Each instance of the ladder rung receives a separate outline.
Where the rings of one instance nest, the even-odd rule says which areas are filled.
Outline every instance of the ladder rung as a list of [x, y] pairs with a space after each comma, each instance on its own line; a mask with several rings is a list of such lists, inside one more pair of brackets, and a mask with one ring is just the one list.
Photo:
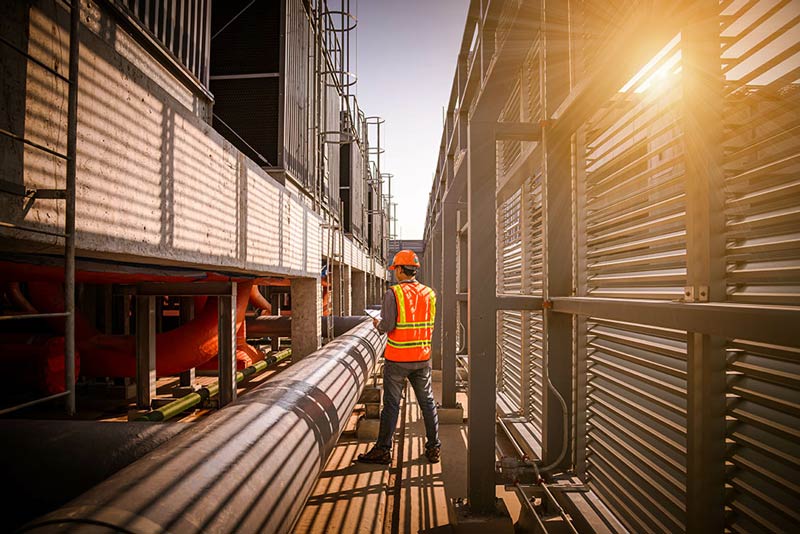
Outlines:
[[17, 230], [43, 234], [58, 237], [66, 238], [68, 236], [64, 233], [61, 233], [21, 226], [11, 223], [4, 222], [0, 221], [0, 227], [4, 227], [13, 229]]
[[42, 318], [65, 317], [71, 315], [69, 312], [56, 312], [52, 313], [32, 314], [5, 315], [0, 315], [0, 321], [5, 320], [15, 320], [38, 319]]

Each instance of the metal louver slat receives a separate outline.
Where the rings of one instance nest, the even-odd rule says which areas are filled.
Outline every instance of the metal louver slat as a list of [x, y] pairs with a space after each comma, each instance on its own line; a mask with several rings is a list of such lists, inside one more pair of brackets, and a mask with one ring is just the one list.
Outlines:
[[[662, 49], [661, 58], [639, 82], [626, 84], [607, 106], [596, 113], [587, 126], [585, 161], [586, 177], [586, 229], [587, 295], [599, 297], [673, 299], [681, 296], [686, 282], [685, 247], [685, 217], [686, 203], [683, 179], [685, 171], [680, 107], [680, 39], [676, 37]], [[649, 76], [657, 72], [665, 72], [663, 85], [654, 89]]]

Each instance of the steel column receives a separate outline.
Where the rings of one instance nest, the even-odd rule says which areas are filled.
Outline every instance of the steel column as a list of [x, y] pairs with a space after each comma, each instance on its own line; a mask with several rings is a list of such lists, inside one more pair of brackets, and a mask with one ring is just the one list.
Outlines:
[[[564, 134], [554, 138], [548, 126], [542, 132], [544, 207], [544, 299], [572, 295], [572, 251], [570, 246], [572, 219], [570, 138]], [[563, 425], [571, 420], [572, 356], [572, 318], [546, 309], [543, 315], [543, 324], [545, 335], [544, 348], [543, 451], [543, 459], [546, 464], [552, 464], [569, 444], [564, 442]], [[568, 4], [542, 0], [542, 28], [542, 109], [549, 118], [569, 92], [569, 57]], [[550, 386], [556, 389], [568, 404], [566, 417]], [[562, 132], [571, 130], [562, 126]], [[566, 458], [570, 458], [568, 448]]]
[[156, 332], [155, 309], [155, 297], [136, 295], [136, 374], [137, 408], [142, 409], [149, 409], [156, 394]]
[[236, 317], [237, 283], [231, 282], [230, 294], [218, 297], [218, 364], [219, 374], [218, 378], [219, 388], [218, 407], [223, 407], [236, 400], [237, 393], [236, 382]]
[[[467, 298], [466, 299], [468, 288], [467, 280], [468, 258], [468, 250], [467, 209], [460, 209], [457, 214], [458, 240], [458, 247], [459, 263], [457, 283], [458, 289], [458, 293], [457, 297], [459, 309], [458, 318], [459, 324], [458, 326], [461, 330], [461, 349], [460, 353], [465, 354], [468, 349], [468, 343], [467, 343], [469, 328]], [[462, 294], [465, 298], [460, 298]]]
[[[438, 297], [442, 295], [442, 247], [443, 239], [441, 217], [434, 227], [434, 233], [433, 238], [435, 245], [430, 256], [427, 261], [431, 263], [432, 275], [430, 282], [431, 287], [433, 287]], [[432, 343], [431, 362], [434, 369], [442, 369], [442, 319], [441, 310], [439, 306], [434, 321], [434, 328], [431, 341]]]
[[68, 95], [67, 138], [67, 156], [65, 186], [65, 249], [64, 253], [65, 265], [65, 320], [65, 387], [67, 392], [66, 405], [68, 415], [73, 415], [76, 409], [75, 384], [75, 289], [76, 207], [77, 131], [78, 96], [80, 29], [80, 2], [71, 2], [70, 14], [69, 86]]
[[441, 318], [440, 325], [442, 341], [442, 406], [446, 408], [456, 408], [456, 336], [457, 332], [456, 309], [456, 298], [457, 288], [456, 284], [457, 224], [457, 216], [458, 204], [452, 201], [445, 201], [442, 208], [442, 285], [439, 294], [439, 314]]
[[489, 514], [495, 510], [495, 461], [496, 335], [497, 322], [496, 305], [496, 228], [495, 224], [496, 142], [493, 122], [479, 122], [471, 119], [468, 128], [468, 216], [469, 220], [467, 281], [468, 291], [469, 412], [468, 427], [468, 497], [473, 514]]
[[[190, 297], [180, 297], [180, 321], [182, 325], [194, 319], [195, 313], [194, 299]], [[195, 368], [188, 369], [180, 374], [180, 386], [185, 387], [189, 387], [193, 386], [195, 379]]]
[[[683, 118], [685, 142], [686, 174], [687, 293], [695, 300], [725, 300], [725, 215], [723, 203], [724, 178], [722, 168], [724, 82], [719, 58], [720, 48], [719, 4], [714, 0], [695, 2], [695, 17], [681, 33], [682, 47]], [[688, 332], [687, 393], [687, 484], [686, 493], [687, 533], [723, 532], [725, 523], [725, 420], [726, 404], [724, 339], [695, 332]]]

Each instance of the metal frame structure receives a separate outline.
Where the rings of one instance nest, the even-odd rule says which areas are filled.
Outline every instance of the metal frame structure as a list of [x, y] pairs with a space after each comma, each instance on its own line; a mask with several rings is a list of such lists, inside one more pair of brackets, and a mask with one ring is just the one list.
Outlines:
[[456, 372], [455, 340], [464, 316], [469, 378], [468, 497], [474, 513], [491, 513], [494, 508], [495, 426], [498, 414], [527, 453], [538, 456], [544, 468], [578, 474], [630, 531], [676, 532], [775, 531], [799, 519], [800, 496], [790, 479], [798, 475], [800, 348], [799, 251], [797, 236], [797, 95], [796, 32], [799, 19], [791, 2], [564, 2], [505, 0], [473, 0], [470, 6], [449, 103], [425, 230], [428, 281], [450, 305], [466, 301], [467, 310], [443, 314], [442, 335], [444, 404], [453, 401]]
[[0, 225], [20, 231], [45, 234], [64, 239], [64, 266], [65, 270], [64, 293], [65, 312], [61, 313], [37, 314], [21, 314], [0, 317], [0, 320], [18, 320], [63, 317], [65, 321], [65, 390], [66, 391], [0, 410], [0, 414], [8, 413], [29, 406], [64, 397], [68, 416], [75, 414], [75, 242], [77, 125], [80, 29], [81, 11], [79, 2], [72, 1], [68, 10], [70, 15], [69, 58], [68, 77], [64, 77], [60, 72], [40, 61], [5, 39], [0, 39], [0, 45], [22, 55], [26, 60], [68, 84], [67, 153], [63, 154], [13, 132], [0, 130], [1, 135], [66, 161], [65, 185], [63, 189], [43, 189], [27, 190], [24, 186], [3, 182], [0, 186], [6, 192], [23, 197], [33, 202], [38, 198], [45, 198], [65, 200], [65, 223], [64, 234], [0, 221]]

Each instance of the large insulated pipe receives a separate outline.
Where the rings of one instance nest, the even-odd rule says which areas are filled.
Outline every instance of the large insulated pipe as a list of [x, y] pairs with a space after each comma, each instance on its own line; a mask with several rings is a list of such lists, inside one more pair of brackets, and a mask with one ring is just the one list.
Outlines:
[[7, 481], [13, 481], [13, 491], [6, 491], [3, 497], [2, 525], [4, 531], [14, 531], [21, 525], [70, 501], [190, 427], [193, 423], [166, 423], [158, 425], [138, 423], [116, 422], [0, 419], [0, 471]]
[[[272, 336], [291, 337], [291, 316], [261, 316], [246, 319], [246, 330], [249, 338], [268, 337]], [[333, 316], [333, 337], [343, 334], [358, 325], [370, 319], [370, 316]], [[328, 317], [322, 317], [322, 337], [328, 337], [328, 328], [327, 321]]]
[[352, 410], [384, 347], [385, 339], [368, 323], [364, 323], [298, 362], [227, 407], [211, 415], [177, 437], [58, 510], [26, 525], [20, 532], [82, 532], [173, 533], [290, 532], [335, 445]]

